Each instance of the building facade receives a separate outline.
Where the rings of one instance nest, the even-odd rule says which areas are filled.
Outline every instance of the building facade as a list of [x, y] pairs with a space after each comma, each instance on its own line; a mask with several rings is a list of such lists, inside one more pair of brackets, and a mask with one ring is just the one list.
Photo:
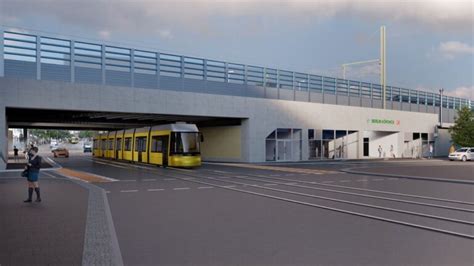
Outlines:
[[[206, 160], [252, 162], [313, 160], [320, 159], [387, 157], [416, 157], [425, 155], [431, 144], [437, 147], [439, 112], [443, 113], [442, 119], [444, 123], [454, 123], [457, 109], [463, 106], [474, 108], [470, 100], [405, 88], [387, 86], [385, 102], [388, 109], [383, 109], [382, 86], [375, 84], [264, 67], [232, 63], [208, 59], [169, 54], [147, 48], [129, 47], [32, 32], [26, 33], [13, 32], [0, 28], [0, 134], [5, 137], [0, 142], [2, 154], [0, 161], [5, 164], [7, 151], [6, 136], [9, 125], [7, 114], [9, 108], [68, 110], [80, 112], [116, 112], [136, 114], [179, 115], [183, 118], [195, 116], [240, 119], [239, 125], [204, 125], [200, 128], [205, 137], [202, 147], [203, 156]], [[442, 149], [438, 148], [437, 154], [445, 154]]]

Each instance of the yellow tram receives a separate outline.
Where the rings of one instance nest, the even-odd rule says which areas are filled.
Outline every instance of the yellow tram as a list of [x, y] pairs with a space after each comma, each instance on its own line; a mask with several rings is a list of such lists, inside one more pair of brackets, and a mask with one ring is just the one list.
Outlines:
[[196, 167], [201, 165], [200, 144], [200, 134], [195, 124], [176, 123], [170, 124], [108, 132], [95, 136], [93, 143], [93, 156], [98, 157], [135, 162], [152, 164], [164, 166], [181, 167]]

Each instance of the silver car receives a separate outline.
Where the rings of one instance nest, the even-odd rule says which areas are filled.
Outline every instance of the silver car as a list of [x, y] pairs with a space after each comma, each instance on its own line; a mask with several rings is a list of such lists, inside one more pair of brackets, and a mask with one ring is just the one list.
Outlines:
[[472, 160], [474, 157], [474, 148], [468, 147], [464, 147], [459, 149], [454, 152], [449, 154], [449, 160], [453, 161], [454, 160], [458, 160], [463, 161]]

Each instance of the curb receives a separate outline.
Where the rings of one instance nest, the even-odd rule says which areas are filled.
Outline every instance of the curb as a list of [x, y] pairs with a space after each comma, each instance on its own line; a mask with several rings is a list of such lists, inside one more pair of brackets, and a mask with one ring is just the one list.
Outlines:
[[371, 172], [357, 171], [353, 170], [353, 168], [348, 168], [344, 169], [339, 170], [342, 172], [359, 175], [380, 176], [411, 179], [424, 180], [452, 183], [467, 184], [474, 185], [474, 181], [455, 179], [438, 178], [428, 177], [415, 176], [403, 175], [390, 174], [378, 173]]

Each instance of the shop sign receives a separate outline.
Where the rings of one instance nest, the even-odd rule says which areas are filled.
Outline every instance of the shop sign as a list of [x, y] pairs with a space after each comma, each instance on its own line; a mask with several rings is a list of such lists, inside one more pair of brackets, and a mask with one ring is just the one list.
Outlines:
[[400, 125], [400, 120], [387, 119], [383, 119], [371, 118], [373, 119], [368, 119], [367, 122], [369, 124], [386, 125], [396, 125], [396, 126]]

